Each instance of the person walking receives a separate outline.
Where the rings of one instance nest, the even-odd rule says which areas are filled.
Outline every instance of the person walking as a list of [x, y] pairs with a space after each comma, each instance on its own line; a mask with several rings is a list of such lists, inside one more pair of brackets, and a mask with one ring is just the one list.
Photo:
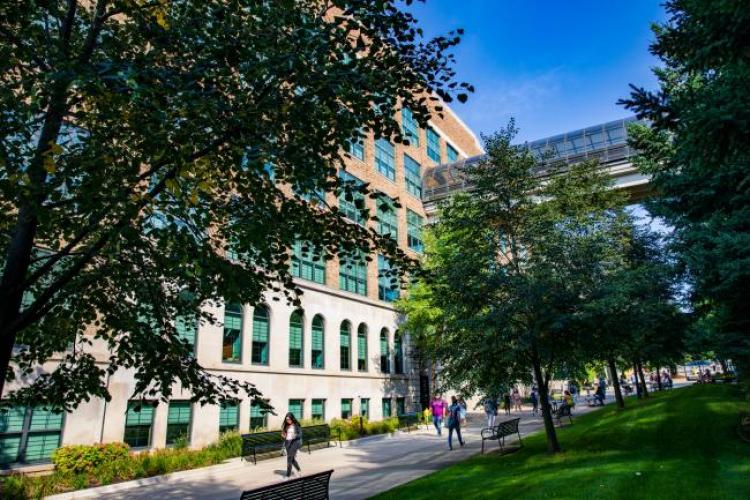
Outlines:
[[534, 387], [531, 391], [530, 397], [532, 405], [532, 413], [533, 417], [538, 415], [539, 403], [539, 398], [538, 393], [536, 388]]
[[487, 396], [484, 401], [484, 408], [487, 418], [487, 427], [490, 428], [494, 427], [497, 413], [497, 399], [493, 396]]
[[511, 398], [510, 393], [506, 392], [504, 394], [504, 407], [505, 413], [506, 415], [510, 415], [511, 411]]
[[447, 405], [445, 401], [441, 398], [439, 394], [435, 394], [431, 402], [430, 407], [432, 413], [433, 425], [435, 426], [438, 435], [441, 435], [441, 429], [442, 425], [443, 417], [447, 409]]
[[522, 398], [520, 393], [517, 387], [516, 386], [513, 390], [512, 397], [515, 411], [522, 411]]
[[460, 417], [461, 407], [458, 402], [456, 396], [452, 396], [452, 403], [448, 409], [448, 430], [449, 428], [448, 445], [449, 449], [452, 450], [452, 436], [455, 429], [460, 445], [462, 448], [465, 444], [462, 438], [460, 430], [461, 415]]
[[301, 469], [296, 459], [296, 455], [302, 443], [302, 433], [300, 424], [292, 413], [287, 413], [284, 420], [281, 434], [284, 439], [284, 443], [287, 459], [287, 473], [285, 479], [291, 479], [293, 471], [292, 467], [296, 468], [297, 474], [301, 474]]

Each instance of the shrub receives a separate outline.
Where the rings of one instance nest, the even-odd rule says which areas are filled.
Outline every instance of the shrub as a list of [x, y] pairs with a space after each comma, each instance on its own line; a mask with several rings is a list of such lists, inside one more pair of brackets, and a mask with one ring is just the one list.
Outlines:
[[57, 470], [63, 473], [76, 473], [91, 472], [102, 464], [114, 462], [127, 458], [129, 455], [129, 447], [123, 443], [109, 443], [105, 444], [81, 445], [66, 446], [59, 448], [52, 453], [52, 460]]

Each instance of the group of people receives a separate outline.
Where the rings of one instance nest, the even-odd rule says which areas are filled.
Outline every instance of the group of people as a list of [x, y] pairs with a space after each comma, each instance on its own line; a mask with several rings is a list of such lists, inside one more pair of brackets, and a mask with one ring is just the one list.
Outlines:
[[464, 400], [454, 396], [451, 397], [451, 404], [449, 405], [440, 395], [436, 394], [433, 398], [430, 404], [430, 409], [432, 416], [432, 420], [439, 436], [442, 435], [442, 427], [445, 418], [445, 424], [448, 429], [448, 449], [453, 450], [452, 439], [454, 430], [458, 439], [460, 446], [464, 447], [465, 443], [462, 437], [461, 432], [461, 425], [466, 422], [466, 404]]

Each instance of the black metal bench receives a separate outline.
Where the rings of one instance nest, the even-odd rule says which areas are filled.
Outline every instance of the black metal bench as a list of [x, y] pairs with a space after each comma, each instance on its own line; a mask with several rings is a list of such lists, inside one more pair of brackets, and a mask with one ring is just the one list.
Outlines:
[[[272, 431], [270, 432], [264, 432], [245, 434], [242, 435], [242, 455], [247, 461], [252, 454], [255, 465], [257, 463], [257, 453], [265, 451], [281, 450], [285, 440], [281, 436], [280, 431]], [[303, 446], [307, 445], [309, 454], [311, 451], [310, 445], [314, 444], [325, 443], [330, 447], [331, 435], [331, 430], [329, 424], [321, 424], [312, 426], [302, 427]]]
[[419, 416], [415, 413], [410, 414], [403, 414], [398, 416], [399, 421], [398, 426], [399, 429], [405, 429], [408, 431], [412, 428], [419, 428]]
[[307, 444], [309, 454], [311, 452], [310, 447], [311, 444], [316, 444], [325, 443], [330, 448], [331, 434], [331, 430], [329, 424], [322, 424], [302, 428], [302, 432], [303, 444]]
[[559, 425], [561, 425], [561, 419], [566, 416], [567, 416], [572, 424], [572, 416], [571, 407], [567, 405], [561, 405], [558, 409], [554, 414], [554, 417]]
[[333, 470], [323, 472], [309, 475], [281, 482], [246, 491], [241, 494], [240, 500], [327, 500], [329, 497], [329, 486], [330, 480]]
[[504, 451], [504, 437], [516, 434], [518, 435], [519, 443], [523, 447], [519, 429], [520, 418], [513, 419], [501, 422], [493, 427], [483, 429], [481, 432], [482, 443], [481, 452], [484, 453], [484, 441], [496, 440], [501, 450]]
[[249, 461], [251, 454], [256, 465], [257, 463], [257, 452], [276, 450], [280, 452], [285, 439], [281, 436], [280, 431], [272, 431], [270, 432], [259, 432], [242, 435], [242, 457]]

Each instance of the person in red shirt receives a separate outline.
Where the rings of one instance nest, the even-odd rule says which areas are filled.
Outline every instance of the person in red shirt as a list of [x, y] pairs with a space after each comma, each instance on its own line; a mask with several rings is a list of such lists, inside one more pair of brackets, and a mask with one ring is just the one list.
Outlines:
[[437, 431], [437, 435], [441, 435], [441, 430], [443, 418], [447, 409], [447, 403], [437, 394], [435, 394], [430, 404], [430, 407], [432, 414], [433, 423]]

